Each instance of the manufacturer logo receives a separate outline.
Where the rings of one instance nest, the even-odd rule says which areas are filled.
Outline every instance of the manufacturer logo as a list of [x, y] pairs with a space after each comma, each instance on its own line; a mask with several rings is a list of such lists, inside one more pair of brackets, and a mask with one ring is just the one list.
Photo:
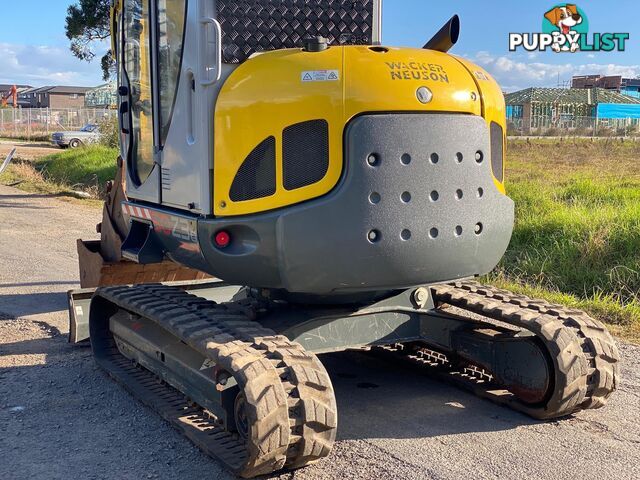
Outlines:
[[441, 64], [418, 62], [384, 62], [389, 69], [391, 80], [426, 80], [436, 82], [449, 83], [449, 78], [447, 72]]
[[574, 53], [578, 51], [625, 51], [626, 42], [629, 38], [629, 33], [595, 33], [589, 34], [589, 23], [585, 12], [575, 4], [557, 4], [543, 14], [541, 33], [509, 33], [509, 51], [516, 51], [519, 47], [529, 52], [536, 51], [545, 51], [549, 48], [556, 53], [567, 52]]
[[421, 103], [425, 104], [429, 103], [432, 99], [433, 95], [430, 89], [426, 87], [422, 86], [424, 87], [421, 87], [417, 90], [416, 95], [418, 99]]

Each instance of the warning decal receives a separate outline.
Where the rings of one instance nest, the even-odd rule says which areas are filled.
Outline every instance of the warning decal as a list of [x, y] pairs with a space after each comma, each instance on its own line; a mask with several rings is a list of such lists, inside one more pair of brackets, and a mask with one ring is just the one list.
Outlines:
[[340, 73], [339, 70], [320, 70], [316, 71], [305, 71], [301, 73], [301, 78], [302, 82], [317, 82], [338, 81], [340, 77]]

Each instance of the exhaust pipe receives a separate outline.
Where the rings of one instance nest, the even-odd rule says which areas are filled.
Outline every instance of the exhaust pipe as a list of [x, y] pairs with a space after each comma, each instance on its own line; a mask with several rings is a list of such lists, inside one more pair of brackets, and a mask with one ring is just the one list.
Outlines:
[[454, 15], [423, 47], [423, 48], [447, 53], [458, 41], [460, 30], [460, 21], [458, 15]]

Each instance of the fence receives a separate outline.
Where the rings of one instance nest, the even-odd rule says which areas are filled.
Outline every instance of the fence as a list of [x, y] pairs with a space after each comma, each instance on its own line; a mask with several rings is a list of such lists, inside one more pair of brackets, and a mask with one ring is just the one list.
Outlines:
[[[77, 130], [90, 123], [97, 123], [106, 118], [116, 116], [116, 110], [101, 108], [85, 108], [70, 109], [14, 109], [10, 108], [0, 109], [0, 137], [17, 138], [31, 140], [47, 140], [53, 132], [62, 131]], [[529, 119], [510, 117], [507, 121], [509, 135], [573, 136], [611, 136], [640, 137], [640, 119], [636, 118], [611, 119], [597, 118], [588, 116], [560, 115], [532, 115]]]
[[47, 140], [53, 132], [62, 131], [77, 130], [90, 123], [96, 123], [106, 118], [116, 116], [116, 111], [112, 109], [89, 108], [59, 109], [42, 108], [38, 109], [7, 108], [0, 110], [0, 137], [17, 138], [31, 140]]
[[565, 115], [554, 116], [532, 115], [528, 121], [522, 118], [508, 118], [507, 123], [509, 135], [570, 136], [585, 136], [594, 137], [599, 136], [640, 137], [640, 119], [634, 118], [611, 119], [581, 116]]

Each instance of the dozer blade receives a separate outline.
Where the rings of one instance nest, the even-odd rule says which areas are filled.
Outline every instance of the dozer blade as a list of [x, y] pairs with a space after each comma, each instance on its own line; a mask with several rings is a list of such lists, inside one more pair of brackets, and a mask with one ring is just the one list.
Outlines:
[[[91, 300], [97, 289], [98, 288], [80, 288], [82, 289], [70, 290], [67, 293], [69, 318], [70, 322], [69, 335], [68, 339], [69, 343], [74, 344], [89, 341], [89, 316]], [[169, 286], [181, 289], [218, 302], [223, 302], [231, 299], [238, 291], [241, 287], [229, 285], [222, 281], [207, 277], [203, 279], [161, 282], [146, 282]], [[166, 278], [176, 278], [180, 275], [163, 275]]]
[[214, 279], [204, 273], [184, 267], [169, 261], [165, 261], [157, 264], [141, 265], [125, 260], [117, 262], [107, 262], [102, 255], [101, 250], [102, 245], [100, 241], [87, 241], [77, 240], [81, 289], [68, 291], [69, 317], [69, 343], [78, 343], [89, 339], [88, 313], [92, 295], [98, 287], [155, 283], [176, 284], [186, 289], [199, 289], [211, 283]]
[[98, 241], [86, 241], [78, 240], [77, 244], [79, 260], [81, 288], [96, 288], [102, 286], [127, 285], [136, 284], [203, 280], [212, 278], [208, 275], [193, 269], [187, 268], [170, 261], [165, 261], [154, 264], [142, 265], [125, 260], [121, 260], [117, 262], [107, 262], [101, 254], [102, 244]]
[[167, 260], [152, 264], [142, 265], [127, 260], [122, 257], [122, 244], [127, 235], [129, 227], [124, 218], [121, 204], [127, 199], [124, 187], [125, 177], [123, 160], [118, 157], [115, 179], [107, 184], [102, 221], [96, 227], [101, 239], [89, 241], [77, 240], [77, 247], [81, 290], [68, 291], [70, 327], [69, 341], [74, 344], [88, 339], [88, 310], [91, 296], [97, 287], [154, 283], [193, 282], [195, 289], [200, 282], [214, 279], [202, 272], [182, 266]]

